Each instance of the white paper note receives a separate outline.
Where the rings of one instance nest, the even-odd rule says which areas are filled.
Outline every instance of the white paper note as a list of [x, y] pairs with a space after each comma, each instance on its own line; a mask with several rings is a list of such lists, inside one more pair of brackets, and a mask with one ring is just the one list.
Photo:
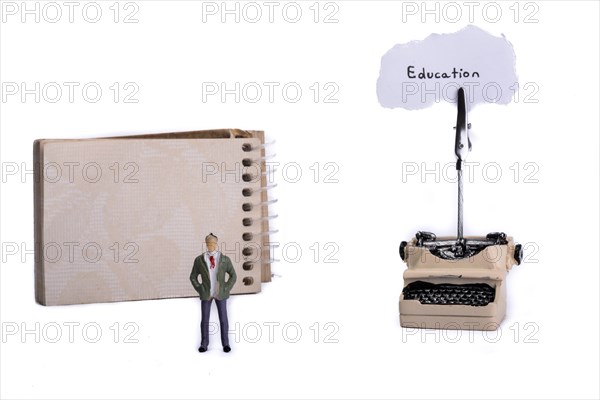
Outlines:
[[464, 86], [470, 108], [478, 104], [485, 103], [507, 104], [511, 102], [513, 95], [518, 88], [515, 64], [516, 58], [512, 45], [504, 36], [500, 37], [494, 36], [475, 26], [470, 25], [460, 31], [449, 34], [433, 34], [421, 41], [413, 41], [395, 46], [382, 57], [380, 75], [377, 84], [377, 93], [380, 104], [387, 108], [395, 108], [399, 107], [411, 110], [421, 109], [443, 101], [455, 103], [459, 87]]

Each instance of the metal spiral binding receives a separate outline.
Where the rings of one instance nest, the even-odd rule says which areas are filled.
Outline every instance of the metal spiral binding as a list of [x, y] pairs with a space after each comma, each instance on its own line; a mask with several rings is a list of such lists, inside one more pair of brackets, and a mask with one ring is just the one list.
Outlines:
[[279, 200], [275, 199], [273, 200], [265, 201], [257, 203], [243, 203], [242, 208], [244, 211], [248, 212], [253, 210], [255, 206], [262, 206], [276, 203]]
[[278, 232], [278, 230], [268, 230], [270, 231], [262, 232], [247, 232], [243, 233], [242, 238], [245, 241], [251, 241], [256, 237], [269, 236], [270, 234], [274, 234]]
[[242, 159], [242, 164], [244, 167], [248, 167], [254, 164], [258, 164], [259, 166], [263, 162], [270, 159], [274, 158], [277, 154], [271, 154], [271, 155], [256, 159], [246, 158]]
[[[243, 218], [242, 223], [243, 227], [259, 226], [259, 230], [265, 221], [270, 221], [278, 217], [278, 215], [268, 215], [268, 212], [264, 212], [264, 208], [277, 202], [277, 199], [268, 199], [268, 192], [278, 185], [274, 183], [269, 185], [262, 186], [258, 189], [248, 188], [243, 188], [242, 193], [243, 197], [250, 197], [259, 193], [262, 201], [258, 202], [243, 202], [242, 207], [243, 211], [250, 212], [261, 206], [261, 218]], [[262, 154], [258, 157], [249, 156], [242, 159], [242, 166], [249, 167], [256, 165], [263, 171], [260, 175], [247, 173], [242, 175], [243, 182], [256, 182], [257, 179], [262, 179], [275, 171], [275, 167], [267, 171], [265, 167], [265, 161], [273, 158], [276, 154], [264, 155], [267, 147], [275, 143], [275, 141], [271, 141], [260, 145], [255, 145], [248, 143], [242, 144], [242, 150], [247, 153], [257, 151]], [[242, 234], [242, 239], [245, 243], [242, 249], [242, 254], [247, 257], [253, 255], [255, 250], [250, 244], [255, 239], [268, 236], [279, 231], [269, 229], [267, 224], [267, 230], [253, 231], [247, 231]], [[250, 271], [254, 269], [257, 263], [264, 264], [271, 264], [279, 260], [271, 258], [270, 243], [258, 245], [260, 256], [256, 261], [251, 261], [247, 260], [243, 262], [242, 267], [244, 271]], [[245, 285], [251, 285], [255, 280], [251, 277], [246, 277], [242, 280]]]
[[269, 171], [260, 172], [262, 173], [259, 175], [253, 175], [249, 173], [242, 174], [242, 180], [245, 182], [252, 182], [259, 178], [265, 177], [277, 171], [277, 168], [273, 168]]
[[242, 222], [244, 226], [251, 226], [256, 222], [260, 222], [269, 220], [274, 219], [278, 217], [277, 213], [276, 215], [269, 216], [258, 218], [252, 219], [254, 218], [244, 218]]
[[255, 193], [264, 192], [262, 191], [267, 191], [277, 186], [277, 184], [272, 184], [274, 185], [268, 185], [257, 190], [255, 190], [248, 188], [244, 188], [242, 191], [242, 195], [245, 197], [249, 197], [253, 195]]
[[275, 143], [274, 139], [273, 141], [263, 143], [263, 144], [257, 146], [253, 146], [253, 145], [249, 143], [245, 143], [242, 145], [242, 149], [244, 152], [248, 152], [253, 151], [259, 149], [266, 149], [266, 147], [274, 144]]

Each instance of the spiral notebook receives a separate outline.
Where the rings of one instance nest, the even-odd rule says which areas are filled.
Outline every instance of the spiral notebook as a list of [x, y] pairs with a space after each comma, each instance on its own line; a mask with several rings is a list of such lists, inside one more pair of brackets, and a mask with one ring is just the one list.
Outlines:
[[265, 164], [265, 145], [263, 131], [212, 130], [203, 131], [87, 139], [43, 139], [34, 141], [35, 296], [38, 303], [45, 305], [57, 305], [185, 297], [197, 296], [189, 278], [194, 259], [206, 250], [204, 239], [211, 232], [219, 238], [219, 250], [231, 259], [238, 277], [231, 294], [258, 293], [261, 289], [261, 283], [270, 281], [268, 193], [267, 175], [263, 173]]

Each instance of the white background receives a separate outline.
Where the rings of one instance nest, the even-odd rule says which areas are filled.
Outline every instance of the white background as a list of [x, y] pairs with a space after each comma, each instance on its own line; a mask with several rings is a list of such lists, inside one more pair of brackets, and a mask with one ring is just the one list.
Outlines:
[[[21, 2], [2, 15], [0, 76], [3, 86], [0, 121], [3, 180], [1, 194], [1, 315], [2, 327], [0, 393], [3, 398], [296, 398], [300, 397], [403, 398], [598, 398], [598, 181], [598, 91], [599, 7], [597, 2], [498, 2], [482, 11], [486, 3], [477, 3], [471, 22], [495, 35], [505, 34], [514, 46], [521, 89], [518, 100], [507, 106], [485, 104], [471, 112], [473, 151], [468, 160], [481, 163], [465, 187], [465, 234], [504, 231], [525, 245], [526, 262], [512, 269], [508, 277], [508, 313], [497, 333], [401, 330], [397, 307], [405, 266], [398, 257], [398, 244], [420, 230], [453, 235], [455, 227], [455, 185], [438, 176], [421, 172], [453, 161], [454, 105], [440, 104], [418, 112], [385, 109], [378, 105], [375, 89], [381, 56], [395, 44], [424, 38], [431, 33], [455, 32], [469, 23], [469, 9], [462, 2], [437, 5], [440, 14], [422, 15], [422, 2], [410, 3], [419, 10], [412, 16], [401, 2], [340, 1], [316, 6], [320, 11], [315, 24], [314, 2], [298, 2], [303, 14], [296, 24], [282, 18], [283, 2], [278, 3], [270, 23], [266, 4], [257, 2], [263, 19], [253, 24], [254, 10], [239, 3], [240, 19], [203, 14], [203, 9], [222, 8], [222, 3], [141, 1], [130, 4], [99, 1], [103, 14], [96, 24], [81, 17], [85, 2], [79, 3], [70, 23], [67, 5], [57, 3], [63, 18], [54, 24], [55, 11], [39, 2], [40, 22], [31, 14], [21, 23]], [[280, 168], [276, 174], [278, 203], [271, 210], [279, 215], [274, 279], [257, 295], [233, 297], [229, 304], [233, 350], [222, 354], [216, 335], [206, 354], [198, 354], [200, 304], [196, 298], [44, 308], [34, 302], [32, 176], [20, 173], [31, 168], [32, 143], [35, 138], [76, 138], [123, 134], [226, 128], [265, 129], [281, 166], [299, 166], [303, 175], [294, 183], [295, 168]], [[279, 83], [272, 103], [266, 91], [258, 102], [215, 95], [203, 99], [203, 83]], [[66, 91], [56, 104], [47, 100], [55, 94], [5, 96], [6, 82], [29, 87], [56, 82]], [[91, 81], [104, 90], [96, 104], [84, 99], [80, 88]], [[280, 89], [287, 83], [297, 83], [304, 90], [296, 104], [284, 98]], [[128, 81], [137, 86], [136, 103], [125, 103]], [[79, 84], [70, 103], [64, 81]], [[116, 81], [121, 89], [116, 104], [110, 88]], [[330, 104], [324, 101], [332, 86], [339, 89]], [[316, 82], [321, 89], [316, 104], [311, 86]], [[90, 343], [96, 326], [102, 330], [97, 343]], [[122, 22], [133, 11], [137, 23]], [[402, 175], [415, 166], [419, 169], [414, 175]], [[457, 7], [463, 16], [452, 23]], [[51, 344], [59, 326], [62, 336]], [[71, 343], [68, 324], [75, 324]], [[14, 243], [18, 253], [4, 251]], [[336, 23], [323, 22], [329, 13]], [[502, 12], [494, 23], [496, 7]]]

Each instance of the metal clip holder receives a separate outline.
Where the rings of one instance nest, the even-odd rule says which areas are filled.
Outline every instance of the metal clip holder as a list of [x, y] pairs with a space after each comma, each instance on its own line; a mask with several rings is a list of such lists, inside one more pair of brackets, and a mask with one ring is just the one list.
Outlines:
[[458, 89], [457, 104], [457, 117], [455, 129], [455, 149], [458, 190], [456, 238], [450, 237], [438, 238], [434, 233], [419, 231], [410, 242], [403, 241], [400, 245], [399, 251], [401, 259], [408, 264], [408, 268], [404, 273], [404, 287], [400, 296], [400, 320], [403, 327], [495, 330], [505, 315], [506, 303], [506, 287], [504, 279], [508, 270], [515, 264], [520, 264], [523, 258], [522, 246], [502, 232], [493, 232], [483, 236], [464, 236], [463, 221], [463, 165], [472, 147], [469, 135], [471, 125], [468, 121], [468, 103], [465, 91], [462, 87]]

